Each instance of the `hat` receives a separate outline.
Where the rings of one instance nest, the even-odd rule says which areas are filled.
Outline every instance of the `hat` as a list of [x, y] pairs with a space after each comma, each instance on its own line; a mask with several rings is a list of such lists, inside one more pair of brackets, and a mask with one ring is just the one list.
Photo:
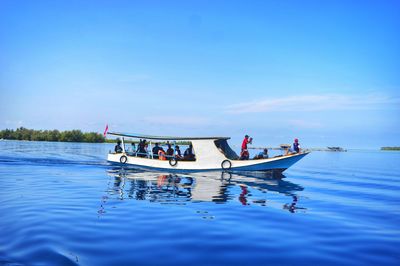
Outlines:
[[295, 137], [294, 142], [296, 142], [297, 144], [298, 140], [297, 137], [296, 139]]
[[248, 138], [250, 136], [246, 134], [245, 137], [246, 138]]

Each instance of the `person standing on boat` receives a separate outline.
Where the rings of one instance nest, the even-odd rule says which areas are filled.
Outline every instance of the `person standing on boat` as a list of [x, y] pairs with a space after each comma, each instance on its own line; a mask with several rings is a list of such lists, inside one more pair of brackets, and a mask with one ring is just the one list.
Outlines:
[[241, 160], [248, 160], [249, 158], [249, 153], [247, 148], [247, 144], [251, 144], [252, 142], [252, 138], [251, 138], [247, 135], [245, 135], [245, 137], [242, 143], [240, 157]]
[[293, 148], [293, 152], [299, 153], [300, 151], [300, 146], [299, 142], [297, 138], [294, 139]]

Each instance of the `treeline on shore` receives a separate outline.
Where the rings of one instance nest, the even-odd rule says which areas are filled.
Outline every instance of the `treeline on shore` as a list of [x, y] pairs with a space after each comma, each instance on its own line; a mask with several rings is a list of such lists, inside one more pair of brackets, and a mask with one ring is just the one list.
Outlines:
[[[13, 140], [40, 141], [68, 142], [77, 142], [100, 143], [115, 143], [120, 138], [114, 139], [107, 139], [101, 134], [94, 132], [90, 132], [86, 133], [79, 130], [62, 131], [56, 130], [36, 130], [20, 127], [15, 130], [11, 129], [0, 130], [0, 139]], [[137, 144], [140, 140], [133, 140], [129, 139], [124, 141], [127, 143], [133, 143]], [[186, 141], [179, 141], [174, 144], [183, 145], [187, 145], [190, 143]], [[161, 140], [160, 145], [164, 145], [168, 142], [162, 142]], [[156, 141], [152, 141], [155, 143]]]
[[400, 150], [400, 147], [381, 147], [381, 150]]
[[53, 130], [36, 130], [20, 127], [15, 130], [11, 129], [0, 130], [0, 139], [15, 140], [39, 141], [72, 142], [81, 142], [98, 143], [102, 143], [106, 141], [103, 135], [95, 132], [89, 132], [85, 133], [80, 130], [69, 130], [65, 131]]

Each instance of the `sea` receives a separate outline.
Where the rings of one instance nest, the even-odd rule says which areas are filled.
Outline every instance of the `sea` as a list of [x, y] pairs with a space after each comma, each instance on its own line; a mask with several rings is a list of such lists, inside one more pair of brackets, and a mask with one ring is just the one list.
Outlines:
[[112, 144], [6, 141], [0, 141], [0, 265], [216, 265], [400, 265], [400, 152], [372, 150], [350, 150], [346, 152], [312, 152], [279, 176], [262, 173], [236, 173], [222, 172], [180, 173], [156, 172], [122, 168], [106, 162], [107, 153], [114, 148]]

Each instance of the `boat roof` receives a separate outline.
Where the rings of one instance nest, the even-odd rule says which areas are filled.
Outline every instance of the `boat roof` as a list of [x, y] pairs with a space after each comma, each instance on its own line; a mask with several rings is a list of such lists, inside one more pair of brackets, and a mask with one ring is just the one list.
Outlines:
[[203, 140], [209, 139], [211, 140], [222, 139], [226, 140], [231, 138], [229, 137], [192, 137], [172, 136], [158, 136], [139, 134], [129, 133], [111, 132], [107, 132], [107, 134], [117, 136], [127, 137], [136, 138], [146, 139], [163, 140]]

